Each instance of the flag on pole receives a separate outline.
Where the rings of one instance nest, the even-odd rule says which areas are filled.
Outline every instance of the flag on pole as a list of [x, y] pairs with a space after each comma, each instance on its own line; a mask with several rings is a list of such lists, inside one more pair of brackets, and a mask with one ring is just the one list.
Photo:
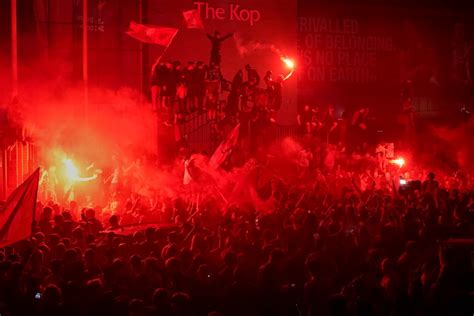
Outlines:
[[201, 29], [204, 30], [204, 26], [198, 10], [191, 10], [187, 11], [183, 11], [183, 15], [187, 25], [187, 28], [193, 29], [193, 28], [197, 29]]
[[11, 194], [7, 200], [3, 209], [0, 209], [0, 247], [6, 246], [26, 238], [32, 234], [32, 227], [34, 216], [38, 188], [39, 176], [39, 167], [33, 174], [16, 189]]
[[170, 45], [173, 39], [176, 35], [179, 29], [173, 28], [164, 27], [156, 26], [148, 26], [131, 21], [129, 29], [126, 33], [132, 37], [142, 42], [156, 44], [167, 47]]
[[219, 168], [221, 164], [225, 161], [237, 143], [240, 129], [240, 124], [237, 124], [224, 141], [220, 144], [211, 157], [209, 161], [211, 168], [215, 169]]
[[186, 185], [187, 185], [193, 182], [194, 180], [191, 175], [190, 168], [191, 163], [192, 163], [191, 159], [188, 159], [184, 161], [184, 169], [183, 184]]
[[250, 204], [254, 206], [256, 210], [262, 213], [269, 213], [275, 209], [275, 204], [276, 202], [272, 195], [261, 196], [260, 192], [270, 190], [271, 192], [271, 182], [274, 178], [274, 174], [271, 170], [260, 165], [254, 165], [254, 162], [250, 161], [242, 168], [244, 169], [241, 174], [236, 177], [237, 179], [233, 187], [233, 189], [229, 197], [227, 205], [229, 206], [234, 205], [246, 207], [245, 205]]

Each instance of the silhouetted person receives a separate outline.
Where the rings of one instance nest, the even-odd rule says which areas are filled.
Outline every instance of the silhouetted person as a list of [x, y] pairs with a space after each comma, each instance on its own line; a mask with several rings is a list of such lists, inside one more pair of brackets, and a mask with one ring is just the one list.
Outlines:
[[260, 77], [256, 69], [251, 66], [252, 65], [247, 64], [245, 67], [245, 68], [247, 72], [247, 80], [251, 85], [258, 86], [260, 82]]
[[207, 34], [208, 39], [211, 41], [210, 65], [211, 64], [221, 65], [221, 43], [232, 36], [233, 36], [233, 33], [230, 33], [223, 37], [222, 38], [219, 31], [215, 31], [214, 34], [215, 35]]
[[242, 94], [243, 82], [243, 72], [242, 70], [238, 70], [238, 71], [234, 76], [231, 86], [231, 90], [228, 96], [227, 105], [226, 109], [227, 115], [234, 116], [236, 115], [238, 111], [239, 101], [240, 95]]
[[424, 181], [422, 185], [423, 192], [427, 193], [436, 194], [439, 188], [439, 184], [438, 181], [435, 180], [435, 174], [432, 172], [430, 172], [427, 177], [427, 180]]
[[199, 111], [203, 109], [204, 104], [204, 100], [206, 92], [206, 85], [205, 80], [207, 71], [206, 67], [202, 61], [198, 61], [193, 71], [192, 80], [192, 86], [193, 94], [196, 99], [194, 103], [196, 107]]

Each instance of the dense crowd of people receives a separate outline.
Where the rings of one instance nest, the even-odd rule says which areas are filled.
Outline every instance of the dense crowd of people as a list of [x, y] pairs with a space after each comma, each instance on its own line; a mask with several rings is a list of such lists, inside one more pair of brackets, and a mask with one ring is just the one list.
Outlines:
[[[33, 234], [30, 238], [0, 249], [0, 315], [102, 315], [159, 316], [210, 315], [325, 315], [329, 316], [380, 315], [472, 315], [474, 308], [474, 178], [470, 170], [431, 172], [415, 165], [392, 164], [393, 144], [369, 144], [369, 110], [366, 106], [337, 118], [333, 104], [320, 107], [306, 103], [296, 117], [300, 132], [297, 139], [289, 138], [277, 141], [280, 147], [272, 148], [274, 139], [264, 137], [267, 125], [275, 122], [275, 114], [281, 106], [283, 77], [273, 78], [270, 70], [262, 78], [250, 64], [237, 72], [232, 81], [225, 80], [220, 71], [220, 43], [230, 36], [208, 35], [212, 44], [210, 64], [189, 62], [184, 68], [180, 62], [158, 62], [153, 68], [151, 87], [153, 106], [167, 125], [181, 124], [192, 111], [207, 112], [208, 120], [219, 121], [217, 113], [223, 113], [230, 128], [241, 123], [238, 144], [227, 148], [220, 168], [210, 168], [206, 154], [192, 154], [182, 147], [172, 168], [166, 171], [143, 158], [114, 156], [108, 170], [91, 171], [95, 166], [84, 168], [94, 176], [80, 178], [78, 173], [68, 184], [61, 180], [55, 167], [42, 170]], [[403, 124], [408, 131], [414, 124], [410, 97], [403, 98]]]
[[[46, 200], [38, 204], [38, 217], [33, 236], [0, 252], [0, 314], [6, 315], [337, 315], [470, 315], [474, 309], [473, 300], [472, 239], [474, 235], [474, 180], [471, 174], [437, 175], [408, 167], [400, 174], [396, 165], [380, 166], [375, 157], [319, 155], [306, 145], [296, 152], [296, 159], [288, 172], [294, 178], [270, 172], [262, 160], [252, 164], [260, 166], [256, 182], [245, 180], [243, 187], [252, 189], [249, 198], [238, 203], [231, 195], [225, 204], [219, 194], [211, 194], [210, 186], [198, 183], [187, 195], [173, 196], [163, 194], [164, 188], [149, 196], [119, 188], [105, 207], [89, 207], [75, 201], [56, 203]], [[141, 222], [140, 226], [126, 225]]]

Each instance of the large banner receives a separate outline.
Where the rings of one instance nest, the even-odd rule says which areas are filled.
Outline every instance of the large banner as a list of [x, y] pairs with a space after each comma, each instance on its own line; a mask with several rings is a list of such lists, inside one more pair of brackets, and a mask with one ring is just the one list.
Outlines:
[[[170, 0], [150, 0], [148, 6], [148, 24], [152, 25], [178, 28], [179, 31], [170, 46], [166, 48], [155, 46], [150, 47], [150, 61], [152, 65], [157, 58], [163, 54], [162, 60], [178, 60], [185, 64], [189, 61], [202, 61], [209, 64], [211, 49], [211, 42], [207, 35], [213, 35], [215, 31], [220, 32], [221, 36], [232, 35], [221, 43], [221, 69], [225, 79], [230, 80], [240, 68], [245, 72], [245, 65], [250, 64], [256, 69], [262, 79], [267, 71], [272, 71], [274, 79], [281, 74], [285, 77], [289, 71], [281, 59], [282, 56], [295, 58], [297, 53], [296, 44], [296, 0], [186, 0], [182, 1]], [[278, 117], [280, 122], [294, 123], [296, 104], [296, 76], [286, 81], [283, 90], [283, 105]], [[188, 29], [189, 23], [196, 23], [195, 18], [189, 13], [187, 23], [183, 14], [192, 10], [197, 11], [196, 15], [202, 20], [203, 29], [198, 26]]]
[[338, 109], [350, 111], [357, 107], [368, 106], [376, 113], [393, 115], [394, 111], [385, 111], [390, 107], [396, 111], [400, 106], [402, 96], [410, 95], [418, 100], [425, 100], [418, 110], [423, 111], [435, 111], [440, 110], [455, 99], [468, 94], [473, 82], [473, 39], [474, 23], [452, 15], [448, 16], [431, 12], [430, 15], [416, 16], [416, 12], [399, 12], [388, 15], [387, 8], [375, 8], [341, 7], [311, 9], [300, 13], [298, 20], [298, 43], [299, 59], [303, 69], [299, 73], [300, 103], [315, 102], [323, 106], [328, 103], [334, 103]]

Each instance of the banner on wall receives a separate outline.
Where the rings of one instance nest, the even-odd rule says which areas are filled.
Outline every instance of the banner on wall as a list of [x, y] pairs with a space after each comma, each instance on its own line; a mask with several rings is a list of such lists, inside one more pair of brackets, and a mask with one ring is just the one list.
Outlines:
[[376, 111], [383, 113], [387, 107], [401, 108], [401, 98], [408, 96], [419, 99], [428, 100], [429, 106], [422, 106], [426, 111], [435, 111], [454, 96], [468, 95], [469, 86], [473, 87], [472, 66], [474, 61], [473, 38], [473, 24], [454, 17], [427, 16], [417, 19], [400, 14], [388, 17], [384, 14], [369, 14], [346, 7], [337, 9], [320, 8], [311, 12], [302, 12], [298, 19], [298, 54], [302, 68], [298, 75], [301, 100], [317, 100], [322, 103], [336, 103], [349, 110], [367, 105]]

